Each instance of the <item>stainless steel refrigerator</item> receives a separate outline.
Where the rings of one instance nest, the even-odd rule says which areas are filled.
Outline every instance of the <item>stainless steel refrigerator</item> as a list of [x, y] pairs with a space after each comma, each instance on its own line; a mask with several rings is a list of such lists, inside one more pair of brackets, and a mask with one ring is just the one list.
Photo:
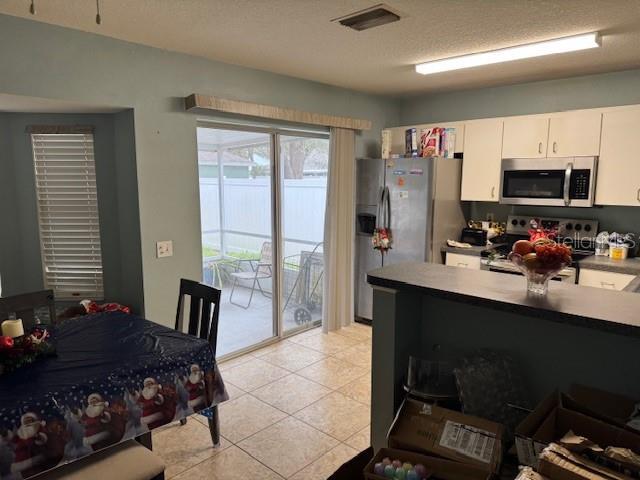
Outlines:
[[[372, 319], [372, 288], [366, 283], [366, 272], [382, 266], [402, 262], [423, 262], [444, 263], [440, 252], [447, 239], [458, 240], [465, 221], [460, 196], [462, 160], [437, 157], [425, 158], [415, 157], [384, 160], [380, 159], [357, 159], [356, 233], [356, 317], [367, 320]], [[390, 225], [392, 237], [392, 248], [383, 255], [372, 247], [372, 235], [381, 207], [380, 202], [385, 187], [390, 201]]]

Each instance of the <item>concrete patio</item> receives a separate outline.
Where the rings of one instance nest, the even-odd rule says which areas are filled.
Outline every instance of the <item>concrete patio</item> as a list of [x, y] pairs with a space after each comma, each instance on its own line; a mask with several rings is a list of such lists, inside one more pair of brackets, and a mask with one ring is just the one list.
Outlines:
[[[267, 298], [258, 292], [255, 292], [249, 308], [245, 309], [229, 302], [231, 288], [225, 285], [222, 290], [222, 300], [219, 321], [218, 344], [218, 357], [255, 344], [274, 336], [274, 325], [271, 298]], [[285, 311], [283, 325], [285, 332], [313, 324], [318, 325], [321, 320], [321, 310], [313, 311], [311, 322], [299, 326], [294, 319], [294, 314], [297, 306], [291, 303]], [[250, 288], [237, 287], [234, 293], [234, 302], [246, 304], [250, 294]]]

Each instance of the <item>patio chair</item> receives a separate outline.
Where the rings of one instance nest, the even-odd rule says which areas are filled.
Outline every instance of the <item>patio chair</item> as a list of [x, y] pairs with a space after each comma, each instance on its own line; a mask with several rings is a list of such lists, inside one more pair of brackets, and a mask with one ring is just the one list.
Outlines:
[[[264, 297], [271, 298], [263, 289], [260, 280], [268, 279], [272, 277], [272, 246], [271, 242], [265, 242], [262, 244], [260, 256], [255, 265], [256, 260], [238, 260], [236, 272], [230, 273], [234, 280], [229, 300], [232, 304], [240, 307], [246, 309], [250, 307], [256, 287]], [[252, 282], [250, 295], [246, 305], [234, 301], [233, 297], [237, 284], [242, 281], [248, 281]], [[239, 271], [241, 262], [248, 262], [251, 268], [251, 271]]]

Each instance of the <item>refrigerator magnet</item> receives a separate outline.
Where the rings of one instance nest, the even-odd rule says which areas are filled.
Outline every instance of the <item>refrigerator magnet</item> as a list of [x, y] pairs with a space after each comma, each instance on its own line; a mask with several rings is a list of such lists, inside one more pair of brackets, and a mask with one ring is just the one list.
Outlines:
[[397, 181], [397, 185], [399, 186], [403, 186], [405, 183], [405, 181], [404, 177], [399, 177]]
[[423, 169], [419, 168], [412, 168], [409, 173], [411, 175], [423, 175]]
[[405, 175], [407, 171], [400, 169], [392, 171], [394, 172], [392, 173], [397, 176], [401, 175]]

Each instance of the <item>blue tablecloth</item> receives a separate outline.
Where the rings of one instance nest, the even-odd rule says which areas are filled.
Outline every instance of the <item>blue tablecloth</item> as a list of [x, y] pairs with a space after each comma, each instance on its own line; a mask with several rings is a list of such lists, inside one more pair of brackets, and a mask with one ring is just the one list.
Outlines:
[[133, 315], [116, 312], [89, 315], [66, 321], [51, 330], [57, 351], [55, 356], [39, 360], [14, 372], [0, 376], [0, 479], [27, 478], [57, 465], [80, 458], [104, 447], [129, 439], [227, 400], [228, 396], [208, 342], [170, 329]]

